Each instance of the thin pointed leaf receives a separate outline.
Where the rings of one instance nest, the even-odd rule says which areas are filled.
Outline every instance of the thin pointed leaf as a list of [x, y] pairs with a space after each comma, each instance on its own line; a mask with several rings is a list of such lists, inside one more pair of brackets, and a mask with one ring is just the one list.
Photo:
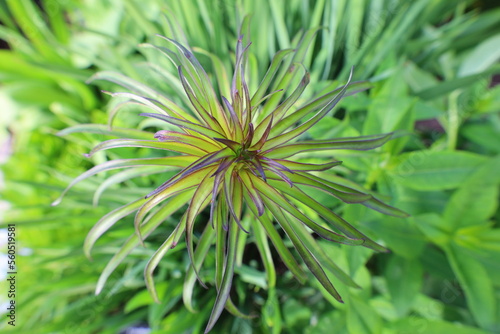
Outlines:
[[267, 150], [275, 147], [287, 142], [296, 137], [304, 133], [318, 122], [332, 110], [343, 97], [352, 77], [352, 70], [347, 82], [337, 96], [333, 99], [323, 108], [307, 121], [296, 128], [286, 133], [277, 136], [267, 141], [265, 145], [263, 146], [263, 150]]
[[170, 141], [180, 142], [191, 145], [201, 150], [205, 151], [205, 153], [214, 152], [212, 151], [220, 150], [220, 146], [215, 144], [211, 141], [206, 140], [203, 138], [183, 133], [167, 130], [161, 130], [155, 133], [154, 138], [155, 138], [162, 142], [172, 142]]
[[211, 177], [211, 173], [215, 171], [216, 168], [212, 168], [210, 172], [206, 175], [200, 183], [196, 190], [194, 195], [186, 212], [187, 216], [186, 229], [186, 241], [189, 257], [190, 255], [191, 265], [200, 284], [206, 288], [205, 284], [204, 284], [199, 275], [197, 267], [195, 265], [194, 253], [193, 240], [193, 231], [195, 219], [199, 213], [203, 209], [203, 205], [206, 205], [207, 200], [212, 193], [214, 185], [213, 185]]
[[[148, 220], [141, 228], [141, 234], [145, 238], [161, 224], [164, 220], [181, 207], [192, 197], [193, 191], [187, 191], [180, 194], [174, 198], [165, 205]], [[98, 295], [102, 290], [107, 280], [117, 267], [127, 256], [133, 249], [139, 245], [140, 241], [136, 234], [133, 234], [123, 245], [117, 253], [113, 257], [102, 271], [96, 286], [96, 295]]]
[[[255, 187], [260, 193], [277, 205], [291, 214], [322, 237], [328, 240], [353, 245], [359, 245], [363, 243], [365, 239], [359, 238], [352, 238], [341, 235], [325, 228], [311, 220], [286, 200], [283, 195], [263, 181], [258, 178], [253, 177], [252, 180]], [[266, 202], [264, 198], [262, 199]]]
[[201, 125], [179, 119], [177, 118], [164, 115], [151, 113], [141, 113], [140, 116], [150, 117], [162, 120], [170, 124], [172, 124], [184, 129], [190, 130], [201, 134], [210, 139], [217, 137], [224, 137], [222, 134], [209, 128], [205, 127]]
[[228, 241], [227, 255], [226, 255], [224, 275], [222, 281], [221, 287], [219, 291], [210, 317], [206, 328], [204, 333], [208, 333], [213, 327], [220, 316], [225, 306], [228, 299], [231, 288], [234, 272], [234, 266], [236, 255], [237, 244], [240, 232], [240, 229], [234, 224], [230, 224], [228, 234], [229, 234]]
[[184, 303], [188, 309], [192, 312], [196, 312], [192, 304], [192, 296], [194, 289], [194, 285], [197, 278], [193, 267], [195, 267], [197, 272], [199, 272], [209, 250], [212, 244], [215, 237], [215, 230], [208, 224], [207, 224], [202, 235], [199, 240], [195, 251], [194, 252], [194, 261], [187, 271], [184, 283], [183, 290], [183, 299]]
[[[282, 133], [287, 129], [292, 126], [311, 113], [328, 105], [346, 86], [342, 86], [324, 95], [301, 107], [280, 121], [273, 126], [272, 135], [276, 135]], [[349, 84], [345, 92], [344, 97], [350, 96], [367, 89], [371, 87], [371, 85], [365, 82], [356, 82]]]
[[97, 206], [100, 198], [104, 191], [113, 185], [132, 179], [132, 178], [155, 174], [164, 173], [174, 170], [176, 168], [171, 168], [164, 166], [157, 167], [153, 166], [153, 167], [146, 166], [144, 167], [139, 167], [126, 170], [119, 172], [108, 177], [101, 183], [99, 185], [94, 194], [93, 199], [93, 205]]
[[145, 95], [157, 100], [171, 110], [175, 112], [173, 113], [185, 119], [193, 121], [194, 119], [178, 106], [162, 94], [146, 85], [139, 82], [135, 80], [125, 76], [119, 73], [108, 71], [104, 71], [94, 74], [89, 80], [88, 78], [87, 84], [96, 80], [104, 80], [109, 81], [115, 83], [136, 93], [141, 95]]
[[110, 212], [104, 216], [95, 224], [87, 235], [84, 244], [83, 249], [85, 254], [87, 258], [91, 259], [91, 255], [90, 253], [93, 246], [98, 239], [117, 222], [121, 219], [125, 217], [135, 211], [138, 210], [145, 200], [143, 199], [139, 199], [116, 209]]
[[157, 292], [155, 287], [153, 275], [154, 271], [160, 262], [166, 254], [168, 250], [172, 249], [174, 245], [178, 242], [179, 238], [182, 234], [183, 230], [185, 229], [186, 221], [185, 215], [183, 215], [180, 222], [169, 236], [162, 245], [158, 248], [154, 254], [150, 259], [147, 264], [144, 270], [144, 277], [147, 289], [153, 298], [156, 303], [160, 303]]
[[292, 188], [283, 185], [281, 182], [277, 181], [269, 180], [269, 183], [285, 194], [296, 199], [308, 207], [314, 208], [315, 211], [340, 231], [352, 238], [361, 239], [365, 241], [358, 245], [360, 245], [378, 251], [386, 251], [385, 248], [379, 245], [346, 222], [337, 215], [296, 187]]
[[324, 171], [330, 169], [334, 167], [342, 164], [342, 161], [334, 161], [329, 163], [319, 164], [303, 163], [286, 160], [278, 159], [273, 159], [273, 161], [277, 162], [287, 168], [291, 171]]
[[[293, 256], [283, 242], [272, 222], [266, 214], [261, 215], [263, 216], [258, 216], [257, 208], [247, 193], [245, 193], [245, 198], [247, 205], [258, 219], [260, 223], [264, 228], [268, 236], [271, 240], [275, 249], [277, 250], [278, 254], [287, 268], [291, 271], [294, 276], [301, 284], [305, 283], [306, 279], [306, 275], [298, 264]], [[252, 220], [253, 225], [258, 223]]]
[[[87, 157], [90, 157], [97, 152], [101, 151], [115, 148], [132, 147], [139, 147], [157, 149], [166, 150], [185, 154], [197, 156], [202, 156], [208, 153], [199, 148], [185, 143], [179, 142], [164, 142], [148, 140], [117, 139], [112, 139], [103, 142], [94, 147], [87, 155]], [[185, 160], [192, 160], [191, 157]]]
[[292, 182], [309, 186], [317, 188], [324, 191], [337, 198], [347, 203], [361, 203], [369, 200], [373, 197], [370, 195], [348, 187], [324, 180], [316, 176], [303, 172], [299, 172], [292, 174], [285, 172]]
[[267, 71], [259, 86], [258, 90], [256, 91], [251, 100], [252, 105], [256, 105], [256, 103], [262, 99], [274, 77], [281, 63], [286, 56], [294, 52], [294, 49], [285, 49], [280, 51], [275, 54]]
[[213, 167], [206, 167], [180, 179], [183, 182], [176, 182], [172, 184], [154, 196], [149, 198], [137, 212], [134, 220], [134, 224], [137, 235], [140, 237], [140, 227], [143, 220], [147, 213], [153, 208], [168, 198], [186, 190], [190, 188], [194, 187], [198, 185], [216, 169]]
[[261, 198], [259, 194], [255, 188], [248, 173], [243, 171], [244, 172], [239, 173], [239, 176], [244, 185], [247, 190], [250, 197], [252, 201], [256, 206], [258, 214], [260, 217], [264, 212], [265, 208]]
[[337, 300], [343, 304], [343, 301], [340, 295], [334, 287], [324, 271], [321, 265], [318, 261], [297, 235], [287, 218], [282, 211], [271, 203], [269, 199], [264, 199], [266, 205], [270, 210], [280, 225], [291, 240], [295, 247], [306, 264], [313, 274], [328, 292]]
[[175, 166], [180, 164], [184, 164], [189, 161], [190, 157], [186, 156], [171, 156], [173, 157], [155, 158], [131, 159], [123, 159], [108, 161], [99, 165], [98, 165], [83, 173], [72, 181], [61, 194], [52, 204], [54, 206], [58, 205], [62, 200], [65, 195], [74, 185], [87, 178], [101, 172], [115, 169], [132, 167], [157, 165], [158, 166]]
[[264, 154], [271, 158], [287, 158], [292, 156], [301, 152], [313, 150], [313, 151], [345, 149], [354, 150], [370, 150], [381, 146], [391, 139], [393, 133], [387, 133], [387, 134], [364, 136], [347, 138], [340, 138], [333, 140], [327, 140], [305, 141], [284, 145], [269, 150]]

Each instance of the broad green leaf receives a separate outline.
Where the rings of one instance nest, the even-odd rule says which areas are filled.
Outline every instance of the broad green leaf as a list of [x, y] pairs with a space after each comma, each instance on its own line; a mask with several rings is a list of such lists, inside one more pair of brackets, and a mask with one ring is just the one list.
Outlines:
[[441, 246], [445, 246], [449, 243], [452, 233], [449, 229], [447, 225], [440, 216], [434, 213], [427, 213], [425, 214], [418, 215], [412, 218], [418, 228], [425, 234], [428, 239], [436, 244]]
[[[500, 154], [500, 148], [497, 144], [500, 140], [500, 129], [494, 123], [492, 119], [490, 122], [480, 123], [465, 124], [461, 129], [461, 134], [470, 141], [487, 149], [487, 150], [496, 154]], [[497, 90], [499, 93], [499, 103], [500, 101], [500, 86], [497, 86]]]
[[385, 271], [385, 275], [389, 292], [395, 309], [398, 315], [401, 317], [408, 314], [421, 288], [423, 279], [423, 270], [420, 261], [416, 260], [410, 260], [395, 256], [392, 256], [388, 262]]
[[456, 151], [458, 152], [420, 151], [414, 151], [414, 152], [403, 154], [394, 162], [390, 165], [387, 172], [388, 176], [396, 182], [413, 189], [422, 191], [451, 189], [460, 186], [465, 179], [480, 165], [488, 159], [486, 157], [473, 153]]
[[418, 92], [415, 95], [424, 100], [431, 100], [442, 96], [450, 93], [455, 90], [459, 89], [464, 88], [474, 83], [488, 75], [499, 72], [500, 70], [500, 65], [496, 64], [487, 69], [481, 72], [442, 82], [434, 86]]
[[497, 210], [500, 179], [498, 171], [500, 170], [500, 158], [495, 158], [476, 169], [461, 185], [453, 194], [445, 209], [443, 217], [450, 229], [457, 229], [461, 227], [472, 225], [479, 225], [483, 223], [493, 216]]
[[425, 324], [425, 334], [441, 334], [445, 333], [464, 334], [486, 334], [489, 332], [473, 327], [467, 326], [457, 322], [451, 322], [438, 319], [432, 319], [421, 317], [411, 316], [396, 321], [388, 325], [388, 328], [396, 333], [404, 331], [407, 332], [418, 332], [423, 328], [423, 324]]
[[461, 77], [470, 75], [485, 71], [489, 67], [500, 59], [500, 52], [498, 46], [500, 43], [500, 33], [480, 42], [473, 51], [469, 53], [462, 63], [458, 71], [458, 76]]
[[354, 294], [350, 294], [346, 301], [347, 309], [347, 326], [349, 333], [372, 334], [380, 333], [383, 327], [383, 323], [380, 316], [373, 307], [360, 297]]
[[465, 251], [452, 243], [450, 246], [445, 248], [446, 253], [452, 267], [461, 285], [465, 291], [467, 302], [474, 317], [481, 327], [487, 330], [492, 329], [497, 325], [496, 312], [498, 303], [495, 297], [495, 292], [493, 284], [483, 265], [479, 263]]

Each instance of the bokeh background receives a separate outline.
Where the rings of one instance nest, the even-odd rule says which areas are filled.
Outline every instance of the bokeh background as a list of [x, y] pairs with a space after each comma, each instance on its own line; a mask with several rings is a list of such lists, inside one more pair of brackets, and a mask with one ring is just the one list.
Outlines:
[[[278, 281], [272, 297], [256, 249], [249, 236], [245, 258], [238, 263], [233, 290], [240, 309], [259, 316], [248, 320], [223, 314], [213, 333], [450, 333], [461, 334], [500, 333], [500, 238], [498, 201], [500, 177], [500, 10], [496, 1], [400, 0], [253, 0], [181, 0], [0, 0], [0, 228], [15, 223], [18, 237], [17, 327], [8, 326], [2, 314], [0, 332], [20, 333], [200, 333], [206, 324], [216, 293], [197, 286], [193, 292], [198, 313], [190, 313], [182, 303], [183, 278], [190, 260], [181, 244], [162, 261], [156, 274], [162, 304], [153, 303], [142, 278], [143, 267], [178, 218], [174, 216], [149, 238], [146, 246], [135, 249], [112, 275], [100, 296], [93, 295], [99, 275], [133, 230], [132, 218], [125, 219], [98, 242], [91, 261], [83, 255], [82, 246], [87, 233], [102, 215], [146, 193], [164, 179], [158, 175], [112, 184], [95, 204], [92, 193], [115, 173], [107, 172], [84, 181], [74, 188], [59, 206], [50, 205], [74, 177], [105, 160], [154, 154], [148, 150], [119, 151], [87, 159], [83, 154], [114, 134], [106, 133], [109, 112], [117, 104], [100, 90], [118, 91], [113, 83], [85, 81], [99, 71], [119, 72], [169, 94], [175, 102], [184, 103], [177, 88], [169, 84], [176, 72], [151, 51], [137, 46], [145, 42], [159, 43], [155, 33], [171, 36], [181, 30], [209, 72], [213, 66], [207, 52], [220, 59], [221, 65], [231, 69], [238, 27], [246, 14], [252, 14], [250, 60], [262, 77], [276, 51], [294, 46], [305, 31], [321, 26], [304, 64], [310, 70], [312, 79], [306, 95], [311, 96], [332, 85], [341, 85], [354, 65], [355, 79], [371, 81], [372, 89], [344, 100], [335, 116], [326, 118], [308, 134], [315, 139], [364, 135], [394, 131], [406, 134], [374, 152], [344, 152], [335, 155], [346, 167], [337, 172], [377, 192], [387, 201], [411, 214], [409, 219], [392, 218], [352, 205], [328, 204], [392, 251], [388, 254], [376, 254], [364, 249], [321, 243], [325, 250], [363, 289], [339, 288], [346, 301], [344, 306], [333, 300], [311, 279], [307, 285], [297, 284], [276, 257]], [[116, 127], [148, 129], [152, 125], [140, 120], [132, 108], [115, 119]], [[6, 303], [6, 256], [0, 257], [0, 302]], [[208, 258], [203, 274], [210, 276], [214, 259]], [[6, 231], [2, 229], [1, 254], [6, 254]]]

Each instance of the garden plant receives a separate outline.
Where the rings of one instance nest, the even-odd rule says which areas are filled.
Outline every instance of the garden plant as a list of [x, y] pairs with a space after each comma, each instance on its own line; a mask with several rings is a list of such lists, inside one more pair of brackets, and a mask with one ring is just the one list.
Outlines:
[[0, 220], [1, 227], [14, 223], [19, 233], [17, 327], [2, 322], [0, 329], [14, 333], [117, 333], [140, 327], [152, 333], [402, 333], [500, 333], [498, 192], [500, 163], [500, 88], [496, 84], [499, 71], [500, 11], [484, 2], [416, 1], [200, 1], [114, 0], [104, 1], [8, 0], [0, 3], [0, 38], [5, 41], [0, 60], [1, 141], [10, 153], [4, 158], [2, 200], [9, 208]]

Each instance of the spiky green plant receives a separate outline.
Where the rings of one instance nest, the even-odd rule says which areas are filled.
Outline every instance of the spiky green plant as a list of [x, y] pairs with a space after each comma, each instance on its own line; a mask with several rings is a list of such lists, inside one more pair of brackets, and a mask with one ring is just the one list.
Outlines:
[[[108, 130], [114, 136], [135, 135], [133, 139], [111, 139], [96, 146], [89, 155], [112, 148], [131, 147], [151, 148], [179, 153], [164, 157], [112, 160], [95, 167], [75, 179], [61, 196], [76, 183], [99, 172], [120, 168], [131, 168], [113, 177], [98, 193], [111, 184], [144, 174], [181, 170], [149, 194], [111, 212], [100, 220], [89, 233], [84, 246], [87, 257], [96, 241], [121, 218], [135, 212], [135, 235], [131, 236], [103, 271], [95, 292], [100, 292], [109, 276], [131, 251], [175, 212], [188, 205], [178, 224], [150, 260], [144, 271], [146, 284], [154, 299], [159, 300], [153, 282], [153, 272], [168, 250], [175, 247], [184, 233], [192, 265], [185, 280], [184, 303], [191, 309], [192, 288], [197, 277], [201, 285], [205, 285], [198, 273], [209, 249], [215, 240], [216, 260], [215, 281], [217, 296], [206, 330], [211, 330], [224, 308], [236, 315], [242, 315], [230, 299], [230, 294], [236, 258], [241, 257], [242, 248], [237, 246], [251, 227], [267, 271], [273, 271], [268, 244], [269, 237], [283, 261], [300, 283], [307, 278], [279, 234], [274, 222], [284, 231], [309, 269], [329, 293], [338, 300], [342, 300], [324, 270], [329, 271], [350, 287], [357, 285], [326, 256], [313, 238], [312, 232], [332, 242], [365, 247], [381, 252], [386, 250], [308, 194], [306, 187], [319, 189], [346, 203], [358, 203], [389, 215], [406, 216], [403, 212], [385, 204], [371, 195], [350, 186], [340, 177], [334, 182], [320, 178], [317, 173], [341, 165], [341, 160], [319, 164], [290, 159], [302, 152], [339, 149], [360, 150], [374, 149], [388, 141], [393, 134], [386, 134], [326, 140], [298, 140], [309, 129], [330, 113], [342, 98], [367, 88], [366, 82], [348, 83], [297, 107], [298, 101], [310, 81], [306, 70], [295, 89], [289, 89], [297, 74], [316, 29], [304, 34], [296, 49], [283, 50], [275, 55], [267, 72], [255, 92], [250, 93], [245, 77], [249, 44], [244, 46], [242, 34], [236, 44], [234, 74], [230, 85], [229, 98], [218, 96], [209, 77], [191, 50], [174, 40], [161, 36], [172, 48], [152, 46], [168, 57], [177, 68], [181, 84], [190, 103], [188, 111], [153, 89], [122, 75], [105, 72], [97, 74], [94, 79], [104, 79], [120, 84], [136, 93], [109, 93], [115, 97], [126, 97], [127, 101], [118, 106], [133, 104], [148, 108], [155, 112], [140, 115], [163, 121], [168, 125], [168, 129], [155, 132], [153, 141], [144, 137], [144, 132], [136, 131]], [[209, 210], [210, 217], [195, 249], [193, 232], [196, 219], [204, 209]], [[324, 220], [315, 221], [302, 212], [304, 206], [314, 209]], [[219, 78], [220, 91], [227, 91], [228, 80], [222, 74]], [[286, 57], [292, 57], [289, 63], [282, 62]], [[269, 274], [268, 280], [276, 280]]]

